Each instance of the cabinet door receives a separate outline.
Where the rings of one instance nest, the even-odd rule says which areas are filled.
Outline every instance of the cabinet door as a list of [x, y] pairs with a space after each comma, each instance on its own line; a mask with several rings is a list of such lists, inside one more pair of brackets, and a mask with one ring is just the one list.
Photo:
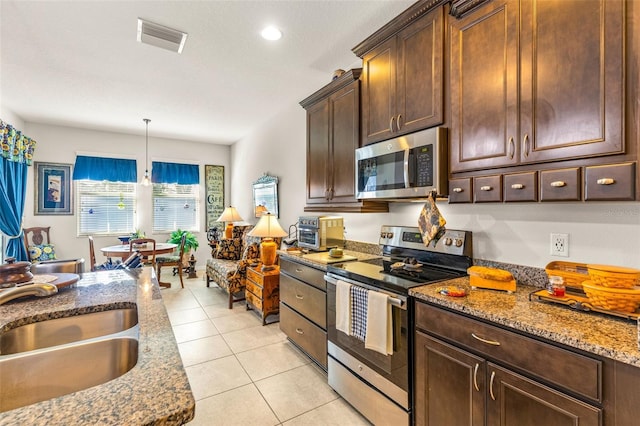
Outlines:
[[481, 358], [419, 332], [416, 332], [415, 361], [415, 396], [414, 419], [417, 426], [463, 425], [476, 426], [484, 425], [485, 403], [485, 361]]
[[329, 155], [330, 151], [329, 144], [329, 124], [329, 104], [328, 100], [324, 100], [312, 106], [307, 109], [307, 204], [323, 203], [327, 201], [329, 185], [328, 179], [329, 165]]
[[481, 7], [478, 11], [460, 20], [450, 17], [451, 53], [451, 147], [450, 155], [452, 172], [495, 167], [516, 164], [519, 156], [517, 140], [518, 136], [518, 2], [513, 0], [497, 0]]
[[487, 368], [488, 379], [487, 420], [487, 425], [514, 426], [535, 426], [539, 425], [568, 426], [600, 426], [602, 422], [602, 410], [573, 398], [489, 362]]
[[624, 2], [605, 0], [573, 0], [551, 1], [521, 0], [521, 121], [520, 142], [522, 149], [521, 162], [536, 162], [624, 152], [622, 115], [623, 97], [623, 48]]
[[332, 120], [331, 155], [331, 170], [330, 174], [331, 182], [329, 189], [330, 193], [330, 199], [331, 203], [350, 202], [357, 202], [355, 195], [355, 150], [359, 147], [360, 141], [359, 121], [360, 115], [360, 105], [359, 80], [330, 96], [329, 100]]
[[398, 54], [397, 67], [397, 83], [396, 90], [397, 98], [396, 121], [396, 128], [399, 133], [406, 133], [434, 126], [443, 123], [443, 83], [444, 15], [443, 7], [438, 7], [399, 33], [397, 37]]
[[393, 130], [396, 125], [395, 121], [396, 109], [396, 38], [394, 37], [383, 43], [363, 56], [362, 93], [363, 108], [362, 113], [362, 145], [364, 145], [393, 137]]

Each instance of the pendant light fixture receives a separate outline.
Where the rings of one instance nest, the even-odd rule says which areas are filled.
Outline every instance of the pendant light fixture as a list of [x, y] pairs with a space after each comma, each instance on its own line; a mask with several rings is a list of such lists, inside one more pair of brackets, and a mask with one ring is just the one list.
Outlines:
[[148, 125], [151, 120], [146, 118], [142, 120], [146, 123], [145, 146], [145, 167], [146, 167], [145, 171], [144, 176], [141, 182], [141, 185], [145, 186], [149, 186], [151, 184], [148, 167]]

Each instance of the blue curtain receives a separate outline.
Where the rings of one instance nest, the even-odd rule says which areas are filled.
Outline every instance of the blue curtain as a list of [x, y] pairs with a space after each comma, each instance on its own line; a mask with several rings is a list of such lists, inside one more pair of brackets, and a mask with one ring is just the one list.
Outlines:
[[152, 174], [151, 179], [153, 183], [163, 183], [187, 185], [199, 184], [199, 170], [198, 165], [171, 163], [159, 162], [152, 162]]
[[0, 169], [0, 230], [10, 238], [6, 251], [7, 257], [13, 257], [20, 261], [29, 260], [22, 238], [21, 221], [24, 211], [27, 182], [27, 170], [31, 163], [37, 142], [23, 135], [12, 126], [0, 120], [0, 138], [1, 142]]
[[137, 167], [136, 160], [85, 156], [77, 156], [74, 167], [73, 180], [88, 180], [118, 182], [137, 182]]

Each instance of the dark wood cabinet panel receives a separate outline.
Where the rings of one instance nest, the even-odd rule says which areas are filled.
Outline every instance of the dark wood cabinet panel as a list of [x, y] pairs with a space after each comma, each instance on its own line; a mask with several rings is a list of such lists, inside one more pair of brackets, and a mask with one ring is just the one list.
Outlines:
[[472, 184], [472, 178], [460, 178], [456, 179], [449, 179], [449, 203], [470, 203], [473, 201]]
[[444, 84], [443, 73], [444, 59], [443, 54], [444, 44], [444, 12], [442, 7], [438, 7], [417, 18], [397, 33], [363, 54], [362, 135], [362, 145], [369, 144], [443, 123], [443, 94]]
[[485, 383], [485, 371], [486, 365], [484, 359], [433, 338], [423, 333], [417, 332], [416, 337], [415, 376], [415, 405], [414, 418], [416, 426], [466, 425], [473, 426], [484, 426], [486, 384]]
[[526, 426], [543, 425], [566, 426], [601, 426], [603, 414], [601, 409], [578, 400], [492, 363], [488, 363], [487, 368], [488, 381], [487, 426]]
[[503, 175], [504, 189], [504, 202], [532, 202], [538, 200], [538, 187], [537, 172], [528, 172], [509, 174]]
[[280, 310], [280, 328], [289, 338], [295, 344], [299, 347], [324, 369], [327, 370], [327, 336], [326, 331], [316, 325], [283, 303], [281, 303]]
[[585, 192], [584, 197], [586, 201], [613, 200], [622, 201], [635, 200], [635, 184], [636, 178], [635, 163], [625, 163], [623, 164], [585, 167]]
[[492, 176], [473, 177], [474, 201], [478, 203], [485, 202], [502, 202], [502, 175], [494, 175]]
[[355, 151], [360, 145], [360, 68], [349, 71], [339, 78], [302, 101], [301, 105], [307, 110], [307, 191], [305, 211], [319, 211], [384, 212], [388, 211], [388, 203], [356, 199], [355, 182]]
[[580, 168], [568, 168], [559, 170], [545, 170], [540, 172], [540, 201], [577, 201], [581, 200], [581, 173]]

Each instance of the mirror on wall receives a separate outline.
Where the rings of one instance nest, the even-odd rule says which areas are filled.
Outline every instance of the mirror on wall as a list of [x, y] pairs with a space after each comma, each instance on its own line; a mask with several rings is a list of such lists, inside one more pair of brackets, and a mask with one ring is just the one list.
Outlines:
[[253, 196], [254, 216], [257, 218], [268, 212], [279, 218], [278, 205], [278, 193], [277, 189], [278, 179], [277, 177], [265, 174], [253, 183]]

